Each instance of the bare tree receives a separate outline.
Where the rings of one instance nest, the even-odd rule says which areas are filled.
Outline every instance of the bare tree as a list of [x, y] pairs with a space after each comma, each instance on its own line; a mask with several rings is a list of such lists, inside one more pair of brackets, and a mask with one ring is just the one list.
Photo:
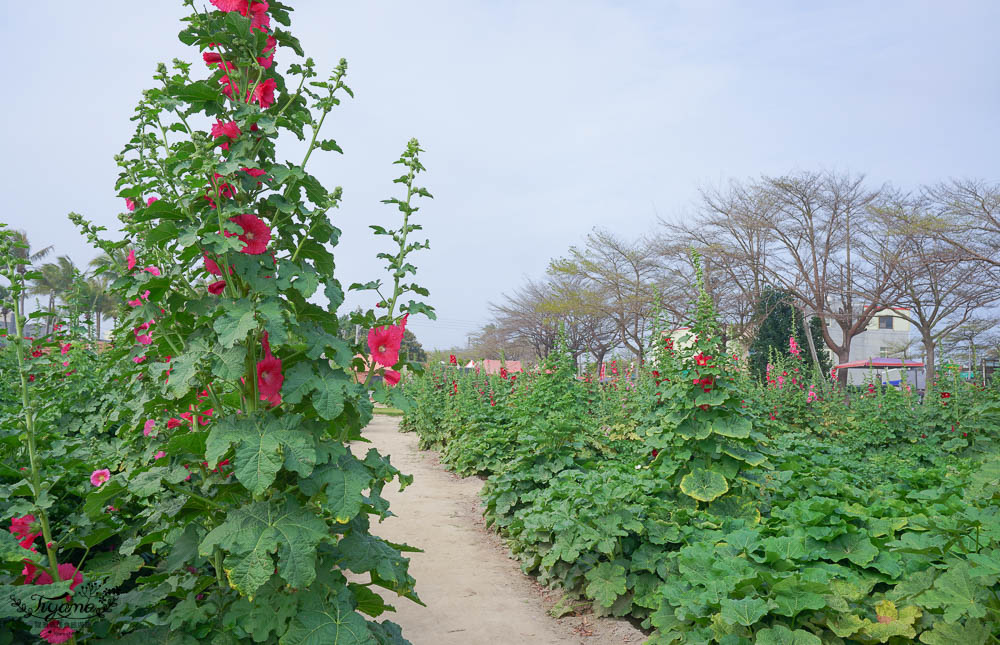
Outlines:
[[954, 180], [926, 188], [924, 192], [931, 214], [925, 221], [928, 231], [934, 232], [939, 239], [951, 245], [967, 258], [1000, 267], [1000, 184], [976, 180]]
[[[659, 220], [665, 231], [662, 248], [668, 265], [678, 274], [678, 268], [685, 265], [679, 284], [690, 284], [694, 274], [689, 261], [690, 247], [701, 251], [705, 271], [706, 289], [712, 298], [720, 321], [724, 323], [728, 334], [745, 345], [749, 343], [762, 319], [757, 312], [763, 291], [770, 285], [766, 267], [773, 243], [768, 226], [774, 206], [770, 195], [757, 185], [731, 181], [725, 188], [702, 189], [699, 211], [695, 217], [681, 224], [674, 224]], [[691, 302], [685, 301], [682, 306], [687, 310]]]
[[[778, 248], [770, 254], [765, 268], [772, 281], [791, 293], [803, 308], [832, 323], [823, 325], [823, 337], [831, 352], [842, 362], [848, 361], [852, 339], [863, 332], [871, 320], [892, 298], [891, 274], [894, 260], [885, 243], [884, 235], [874, 227], [869, 209], [880, 198], [881, 189], [873, 190], [866, 187], [862, 176], [827, 173], [801, 173], [782, 177], [766, 177], [757, 188], [766, 192], [774, 205], [768, 216], [768, 232]], [[847, 372], [840, 369], [839, 377], [842, 385], [846, 385]]]
[[996, 266], [977, 258], [971, 258], [959, 248], [970, 244], [970, 231], [955, 231], [950, 241], [941, 240], [934, 222], [934, 215], [929, 214], [927, 197], [896, 197], [885, 204], [880, 211], [895, 246], [897, 262], [891, 277], [898, 306], [894, 314], [912, 323], [918, 332], [925, 351], [926, 383], [933, 383], [935, 376], [936, 350], [941, 340], [952, 335], [985, 308], [1000, 299], [1000, 265]]
[[581, 277], [600, 294], [602, 312], [614, 322], [620, 342], [642, 362], [646, 333], [652, 311], [655, 286], [660, 283], [661, 270], [655, 241], [644, 238], [634, 241], [623, 240], [610, 232], [596, 229], [588, 237], [584, 248], [571, 247], [568, 257], [555, 260], [550, 264], [550, 273]]

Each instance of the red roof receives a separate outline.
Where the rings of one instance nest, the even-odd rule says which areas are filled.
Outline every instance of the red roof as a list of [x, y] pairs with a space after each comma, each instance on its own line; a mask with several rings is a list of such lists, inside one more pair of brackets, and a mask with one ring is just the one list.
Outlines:
[[905, 360], [894, 358], [871, 358], [866, 360], [854, 361], [842, 364], [836, 366], [835, 369], [866, 368], [872, 367], [877, 368], [919, 368], [924, 367], [924, 363], [920, 361]]

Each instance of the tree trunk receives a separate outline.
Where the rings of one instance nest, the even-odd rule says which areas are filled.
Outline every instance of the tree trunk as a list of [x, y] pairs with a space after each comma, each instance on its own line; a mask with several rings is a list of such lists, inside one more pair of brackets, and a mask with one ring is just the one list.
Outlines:
[[597, 374], [600, 375], [601, 371], [601, 367], [603, 364], [606, 350], [602, 350], [594, 352], [596, 363]]
[[[850, 347], [849, 341], [845, 340], [844, 346], [836, 352], [840, 364], [846, 363], [849, 361]], [[842, 388], [846, 388], [848, 381], [848, 369], [837, 369], [838, 383]]]
[[102, 316], [100, 311], [95, 312], [95, 320], [96, 336], [95, 341], [100, 341], [101, 333], [101, 320]]
[[925, 351], [925, 390], [933, 383], [936, 377], [935, 362], [935, 342], [931, 336], [925, 334], [921, 336]]

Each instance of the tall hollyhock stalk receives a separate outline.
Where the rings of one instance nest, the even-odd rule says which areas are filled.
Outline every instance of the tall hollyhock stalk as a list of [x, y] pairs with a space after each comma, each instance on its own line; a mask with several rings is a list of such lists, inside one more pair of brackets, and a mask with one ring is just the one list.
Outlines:
[[[4, 224], [0, 224], [0, 257], [3, 263], [0, 274], [8, 280], [14, 319], [14, 337], [5, 339], [14, 344], [25, 434], [29, 458], [29, 484], [34, 504], [31, 516], [37, 516], [44, 542], [47, 564], [46, 568], [51, 580], [60, 580], [58, 557], [53, 538], [53, 534], [44, 498], [46, 491], [42, 483], [42, 465], [40, 461], [36, 435], [36, 405], [29, 386], [29, 373], [26, 349], [31, 343], [24, 336], [24, 324], [26, 319], [21, 309], [21, 296], [26, 290], [25, 281], [40, 276], [35, 272], [19, 272], [18, 268], [28, 264], [27, 260], [16, 256], [12, 251], [15, 246], [26, 247], [23, 243], [17, 242], [15, 234], [7, 230]], [[70, 637], [66, 642], [76, 643], [75, 637]]]
[[[124, 241], [101, 241], [99, 228], [75, 219], [93, 243], [113, 251], [134, 251], [112, 288], [129, 306], [114, 333], [115, 354], [124, 366], [123, 378], [140, 390], [131, 402], [132, 424], [118, 436], [126, 450], [112, 466], [112, 479], [93, 494], [89, 508], [122, 507], [121, 555], [142, 554], [158, 574], [138, 581], [145, 592], [110, 619], [112, 632], [137, 640], [162, 638], [163, 625], [169, 624], [172, 636], [197, 642], [403, 643], [398, 626], [372, 620], [391, 608], [371, 589], [376, 586], [418, 602], [403, 549], [371, 534], [370, 519], [389, 517], [389, 505], [380, 492], [395, 479], [403, 487], [411, 481], [374, 450], [355, 456], [356, 442], [372, 417], [371, 386], [357, 382], [353, 362], [359, 348], [341, 339], [337, 314], [345, 294], [334, 273], [334, 252], [341, 233], [328, 216], [341, 202], [341, 188], [328, 190], [305, 169], [317, 150], [341, 152], [335, 140], [320, 137], [327, 116], [350, 91], [345, 60], [321, 81], [310, 58], [291, 62], [302, 47], [287, 30], [290, 9], [282, 2], [212, 0], [213, 10], [192, 13], [180, 41], [199, 49], [197, 66], [175, 61], [172, 71], [161, 65], [136, 112], [137, 131], [119, 158], [118, 194], [135, 208], [121, 214]], [[401, 280], [416, 269], [406, 261], [409, 252], [427, 245], [408, 243], [410, 198], [427, 192], [411, 184], [421, 167], [415, 139], [401, 160], [408, 168], [400, 251], [390, 256], [394, 292], [386, 316], [371, 310], [360, 315], [368, 327], [396, 324], [395, 307], [409, 315], [434, 315], [425, 303], [396, 301], [407, 291], [427, 296], [426, 290]], [[299, 163], [276, 160], [276, 143], [281, 133], [291, 133], [306, 146]], [[298, 81], [286, 85], [281, 66]], [[390, 396], [380, 383], [375, 398]]]

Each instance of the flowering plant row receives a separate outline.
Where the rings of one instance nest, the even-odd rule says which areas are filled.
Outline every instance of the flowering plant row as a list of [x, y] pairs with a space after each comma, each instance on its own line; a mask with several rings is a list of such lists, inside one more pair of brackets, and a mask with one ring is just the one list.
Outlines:
[[[653, 357], [634, 381], [577, 379], [567, 353], [556, 350], [539, 369], [510, 382], [443, 367], [406, 386], [419, 403], [403, 422], [427, 443], [442, 448], [446, 463], [460, 472], [489, 475], [484, 490], [486, 521], [500, 532], [527, 572], [590, 603], [596, 613], [633, 617], [649, 630], [649, 643], [926, 643], [930, 645], [995, 642], [1000, 636], [1000, 462], [997, 458], [999, 394], [951, 384], [919, 406], [894, 401], [909, 395], [875, 390], [849, 402], [808, 384], [821, 382], [793, 351], [772, 366], [773, 380], [787, 370], [782, 387], [755, 383], [740, 359], [723, 352], [714, 329], [710, 302], [701, 293], [688, 337], [672, 339], [654, 332], [648, 354]], [[884, 435], [860, 419], [880, 412], [907, 424]], [[944, 422], [959, 413], [968, 436], [957, 439]], [[963, 412], [950, 407], [957, 397], [967, 402]], [[817, 411], [795, 415], [797, 405]]]
[[[350, 90], [343, 59], [327, 79], [318, 78], [312, 58], [286, 64], [295, 85], [287, 84], [277, 65], [304, 53], [288, 30], [290, 8], [280, 2], [212, 0], [213, 9], [191, 13], [179, 39], [201, 51], [197, 67], [177, 60], [170, 71], [162, 64], [135, 112], [136, 132], [118, 159], [123, 241], [105, 241], [100, 227], [70, 216], [92, 243], [124, 261], [112, 286], [124, 305], [109, 348], [98, 357], [84, 348], [109, 393], [73, 404], [109, 413], [105, 418], [60, 432], [49, 416], [36, 414], [48, 382], [70, 377], [53, 369], [37, 375], [38, 360], [55, 369], [52, 352], [35, 359], [21, 322], [8, 342], [25, 404], [12, 437], [26, 442], [8, 456], [28, 464], [28, 474], [6, 481], [5, 576], [1, 614], [17, 633], [28, 629], [49, 642], [273, 643], [405, 643], [398, 626], [379, 617], [390, 609], [376, 588], [419, 603], [401, 546], [372, 535], [371, 521], [391, 514], [381, 490], [395, 481], [403, 488], [411, 481], [375, 450], [357, 451], [362, 430], [372, 417], [372, 399], [405, 405], [397, 384], [406, 370], [398, 351], [408, 317], [434, 311], [408, 295], [427, 296], [427, 291], [412, 281], [412, 253], [428, 244], [414, 241], [416, 200], [431, 195], [415, 181], [422, 170], [419, 143], [410, 141], [400, 158], [402, 196], [388, 199], [403, 215], [399, 228], [372, 227], [397, 243], [394, 251], [383, 253], [391, 279], [348, 287], [376, 291], [379, 306], [352, 315], [351, 322], [371, 331], [358, 345], [342, 338], [336, 313], [346, 294], [334, 274], [334, 252], [340, 236], [329, 215], [340, 203], [342, 189], [328, 190], [305, 167], [316, 150], [341, 152], [335, 140], [319, 138], [325, 118]], [[43, 624], [8, 607], [41, 583], [80, 601], [79, 582], [98, 581], [117, 598], [97, 616], [58, 615]], [[276, 160], [276, 141], [283, 130], [308, 143], [298, 164]], [[5, 275], [18, 292], [25, 278], [8, 243]], [[59, 336], [39, 340], [54, 349], [64, 341]], [[41, 531], [45, 551], [35, 549]]]

